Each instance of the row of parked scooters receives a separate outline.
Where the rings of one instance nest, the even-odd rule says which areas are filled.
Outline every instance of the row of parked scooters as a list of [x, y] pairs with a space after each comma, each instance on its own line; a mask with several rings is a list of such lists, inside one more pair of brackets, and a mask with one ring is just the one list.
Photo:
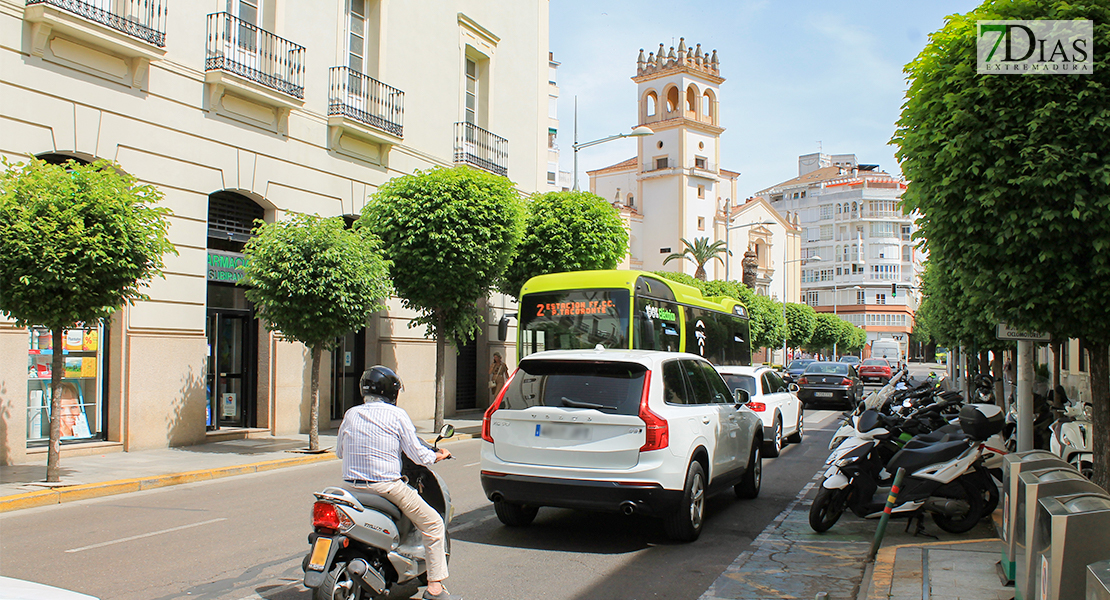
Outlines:
[[891, 515], [916, 518], [918, 532], [922, 531], [924, 514], [929, 513], [940, 528], [951, 533], [965, 533], [996, 508], [999, 498], [1000, 464], [1004, 443], [999, 434], [1004, 428], [1004, 417], [998, 405], [979, 403], [965, 404], [961, 393], [943, 390], [935, 376], [920, 382], [903, 382], [906, 372], [900, 371], [880, 390], [874, 392], [845, 418], [829, 446], [832, 452], [826, 462], [827, 468], [809, 514], [810, 525], [817, 533], [829, 530], [847, 509], [863, 518], [881, 516], [899, 467], [906, 471]]

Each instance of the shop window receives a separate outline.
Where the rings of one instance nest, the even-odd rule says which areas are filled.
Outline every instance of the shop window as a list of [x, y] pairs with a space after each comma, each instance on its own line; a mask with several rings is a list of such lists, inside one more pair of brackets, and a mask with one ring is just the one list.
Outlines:
[[63, 355], [63, 369], [61, 387], [59, 394], [61, 427], [61, 439], [68, 440], [102, 438], [104, 418], [104, 356], [102, 350], [106, 338], [102, 327], [92, 327], [68, 329], [63, 332], [61, 348], [53, 348], [53, 331], [42, 327], [31, 327], [29, 331], [27, 441], [31, 443], [48, 441], [50, 436], [50, 420], [52, 365], [54, 355], [60, 351]]

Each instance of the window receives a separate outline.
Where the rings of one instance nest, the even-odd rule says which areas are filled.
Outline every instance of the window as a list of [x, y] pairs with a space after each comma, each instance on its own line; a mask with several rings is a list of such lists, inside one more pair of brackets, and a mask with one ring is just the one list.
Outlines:
[[558, 119], [558, 97], [549, 97], [548, 110], [548, 114], [549, 118], [554, 119]]
[[704, 198], [705, 196], [705, 187], [701, 185], [697, 186], [697, 194], [698, 198]]
[[863, 290], [857, 290], [856, 304], [861, 305], [866, 304], [866, 292]]
[[703, 231], [705, 228], [705, 222], [704, 217], [699, 216], [698, 218], [697, 216], [697, 227], [699, 231]]
[[819, 305], [818, 302], [818, 292], [814, 291], [806, 291], [805, 294], [805, 302], [807, 305], [815, 307]]
[[687, 106], [685, 110], [696, 113], [699, 112], [697, 104], [698, 96], [694, 87], [690, 86], [687, 90], [686, 97]]
[[666, 108], [668, 113], [676, 111], [679, 101], [679, 93], [677, 87], [672, 87], [667, 91], [666, 104]]
[[836, 214], [838, 215], [842, 214], [842, 209], [841, 205], [837, 204], [836, 207]]
[[665, 157], [655, 158], [655, 165], [657, 170], [665, 169], [668, 168], [668, 159]]
[[876, 304], [883, 305], [887, 304], [886, 303], [886, 295], [884, 294], [876, 294]]
[[906, 245], [902, 247], [902, 262], [912, 262], [912, 251], [911, 246]]
[[348, 67], [355, 73], [364, 73], [365, 63], [367, 17], [365, 0], [350, 0], [348, 54]]
[[852, 202], [851, 207], [851, 212], [854, 218], [857, 212], [857, 204], [856, 202]]
[[801, 198], [805, 198], [806, 196], [806, 192], [804, 189], [800, 194]]
[[903, 241], [911, 241], [911, 227], [908, 225], [901, 225], [901, 237]]
[[895, 224], [891, 222], [872, 222], [870, 225], [870, 235], [872, 238], [879, 237], [883, 237], [888, 238], [895, 237]]
[[652, 117], [656, 115], [658, 99], [656, 93], [654, 91], [647, 93], [646, 102], [646, 117]]
[[833, 218], [833, 205], [823, 205], [819, 207], [819, 220], [827, 220]]
[[635, 203], [634, 196], [633, 194], [629, 193], [626, 200], [626, 205], [629, 207], [635, 207]]
[[682, 369], [677, 360], [664, 363], [662, 371], [663, 391], [664, 401], [670, 404], [688, 404], [688, 393], [682, 373]]
[[556, 181], [557, 164], [549, 162], [547, 168], [547, 180], [548, 184], [555, 185]]
[[821, 225], [820, 228], [820, 240], [824, 241], [833, 239], [833, 225]]
[[834, 255], [834, 259], [836, 262], [840, 262], [841, 258], [841, 248], [838, 244], [835, 248]]
[[478, 64], [473, 60], [467, 57], [466, 62], [466, 89], [465, 112], [465, 121], [469, 123], [476, 124], [479, 85], [478, 76]]
[[707, 168], [707, 161], [705, 157], [695, 157], [694, 162], [694, 166], [699, 169], [706, 170]]

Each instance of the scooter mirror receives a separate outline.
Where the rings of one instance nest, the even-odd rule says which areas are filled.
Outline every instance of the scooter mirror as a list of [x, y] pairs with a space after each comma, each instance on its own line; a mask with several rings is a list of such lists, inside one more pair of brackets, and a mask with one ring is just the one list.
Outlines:
[[439, 435], [440, 439], [445, 439], [450, 438], [454, 436], [455, 432], [453, 425], [449, 424], [445, 424], [442, 428]]

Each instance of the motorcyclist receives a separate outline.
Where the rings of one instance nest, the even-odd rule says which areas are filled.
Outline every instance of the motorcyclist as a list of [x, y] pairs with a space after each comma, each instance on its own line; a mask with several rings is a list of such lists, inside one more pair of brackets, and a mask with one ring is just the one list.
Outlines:
[[441, 583], [448, 575], [445, 545], [445, 525], [442, 517], [403, 480], [400, 472], [402, 452], [414, 462], [428, 466], [452, 456], [447, 449], [432, 450], [416, 434], [415, 427], [407, 413], [396, 405], [397, 398], [404, 385], [394, 371], [384, 366], [374, 366], [364, 372], [360, 380], [360, 390], [365, 402], [348, 410], [340, 427], [336, 445], [336, 455], [342, 458], [343, 478], [348, 484], [380, 495], [399, 507], [424, 537], [428, 584], [423, 594], [424, 600], [461, 600], [462, 596], [450, 595]]

